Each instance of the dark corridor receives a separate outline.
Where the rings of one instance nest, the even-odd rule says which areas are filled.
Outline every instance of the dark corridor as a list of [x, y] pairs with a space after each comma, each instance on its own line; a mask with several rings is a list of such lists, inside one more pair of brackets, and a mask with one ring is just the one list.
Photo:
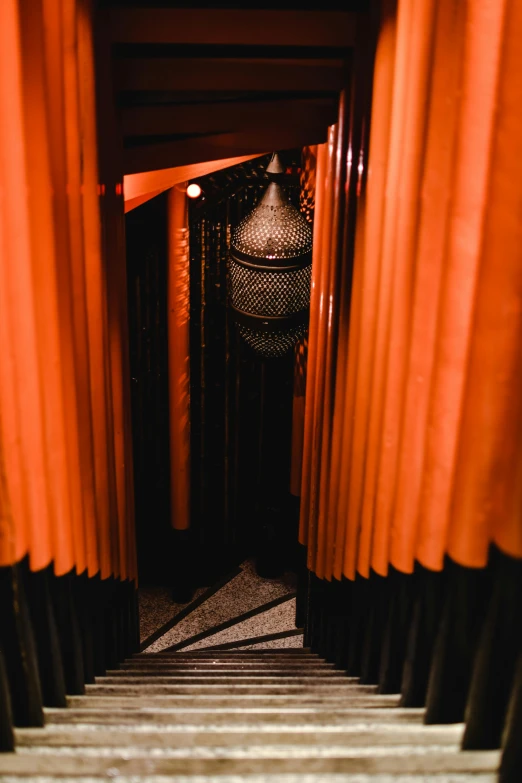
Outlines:
[[[191, 526], [189, 531], [173, 531], [170, 521], [169, 465], [169, 421], [166, 282], [167, 270], [167, 197], [164, 193], [132, 211], [126, 216], [136, 510], [140, 577], [143, 583], [169, 585], [188, 597], [192, 588], [208, 584], [248, 556], [255, 555], [260, 575], [274, 576], [295, 565], [298, 514], [296, 498], [289, 493], [294, 351], [279, 359], [262, 359], [240, 338], [227, 307], [227, 255], [232, 230], [255, 205], [269, 182], [264, 172], [270, 156], [264, 156], [196, 180], [202, 189], [201, 197], [189, 202], [190, 240], [190, 316]], [[293, 203], [299, 207], [301, 149], [281, 153], [286, 169], [284, 188]]]

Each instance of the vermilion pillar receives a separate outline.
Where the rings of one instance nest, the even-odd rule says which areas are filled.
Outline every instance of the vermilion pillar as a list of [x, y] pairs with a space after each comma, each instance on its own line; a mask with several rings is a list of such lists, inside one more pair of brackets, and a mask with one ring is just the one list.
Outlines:
[[[455, 146], [450, 178], [443, 196], [449, 203], [435, 344], [423, 468], [423, 476], [418, 525], [418, 560], [428, 568], [441, 569], [449, 538], [462, 528], [463, 518], [451, 511], [457, 454], [461, 437], [468, 438], [460, 431], [460, 422], [465, 406], [464, 392], [468, 370], [470, 340], [474, 329], [477, 283], [480, 272], [484, 219], [491, 207], [489, 181], [495, 165], [491, 148], [496, 114], [497, 86], [504, 2], [478, 2], [467, 6], [467, 14], [455, 14], [454, 3], [441, 4], [439, 16], [444, 10], [452, 16], [450, 23], [458, 33], [455, 43], [460, 56], [460, 74], [455, 75], [458, 80], [452, 142]], [[475, 545], [487, 551], [489, 531], [477, 527], [473, 535], [475, 542], [468, 538], [469, 549], [460, 552], [459, 561], [464, 566], [477, 566]], [[451, 66], [453, 49], [440, 41], [439, 46], [444, 47], [438, 63], [440, 68]], [[444, 157], [431, 161], [430, 174], [441, 176]], [[429, 307], [424, 307], [424, 319], [432, 310], [434, 289], [429, 294]], [[432, 256], [418, 259], [419, 269], [425, 269]], [[444, 106], [446, 115], [445, 128], [451, 115], [446, 95]], [[477, 436], [483, 437], [487, 434], [477, 429]], [[436, 228], [441, 233], [443, 226], [439, 221]], [[485, 47], [489, 53], [487, 58], [482, 57]]]
[[[508, 2], [504, 18], [504, 4], [500, 2], [477, 15], [475, 30], [476, 44], [471, 53], [475, 56], [473, 73], [475, 80], [488, 78], [480, 100], [481, 110], [489, 109], [471, 140], [477, 146], [481, 141], [488, 154], [482, 165], [487, 167], [487, 182], [482, 192], [476, 193], [470, 184], [468, 194], [470, 202], [480, 196], [482, 226], [478, 227], [480, 260], [475, 291], [473, 327], [467, 357], [467, 375], [463, 398], [455, 472], [448, 551], [457, 562], [477, 567], [486, 564], [490, 539], [508, 556], [522, 558], [522, 368], [522, 228], [520, 218], [522, 171], [520, 158], [514, 151], [522, 132], [522, 64], [518, 42], [522, 28], [522, 16], [519, 3]], [[488, 71], [478, 57], [486, 40], [495, 45]], [[474, 122], [479, 122], [478, 98], [476, 94]]]
[[[435, 434], [432, 426], [428, 427], [428, 416], [435, 365], [435, 345], [437, 336], [451, 203], [448, 197], [455, 177], [456, 129], [458, 120], [464, 21], [463, 8], [451, 3], [439, 3], [435, 16], [431, 91], [428, 112], [428, 129], [425, 142], [423, 179], [421, 184], [422, 208], [419, 219], [415, 273], [416, 281], [413, 295], [410, 328], [411, 336], [406, 383], [402, 433], [398, 459], [394, 518], [401, 519], [401, 525], [394, 524], [391, 537], [391, 560], [394, 565], [402, 564], [406, 571], [411, 571], [417, 547], [420, 561], [431, 568], [441, 568], [444, 547], [444, 535], [439, 537], [438, 554], [434, 557], [430, 532], [425, 538], [420, 516], [426, 445]], [[443, 524], [440, 515], [435, 525]]]
[[508, 162], [518, 125], [516, 89], [503, 60], [503, 41], [509, 35], [505, 22], [506, 2], [478, 2], [464, 6], [450, 2], [391, 0], [382, 4], [373, 90], [368, 178], [358, 193], [356, 222], [344, 221], [355, 245], [352, 288], [346, 288], [342, 277], [350, 258], [335, 231], [339, 172], [335, 156], [337, 130], [331, 130], [329, 144], [319, 149], [302, 490], [301, 541], [309, 544], [309, 565], [320, 577], [387, 575], [390, 564], [401, 573], [412, 573], [416, 559], [429, 570], [441, 570], [447, 553], [463, 567], [485, 567], [491, 541], [508, 554], [519, 556], [522, 533], [517, 511], [520, 481], [517, 446], [520, 416], [515, 398], [519, 380], [516, 340], [519, 307], [517, 194]]
[[189, 245], [186, 185], [181, 184], [170, 190], [168, 197], [168, 291], [167, 295], [168, 321], [169, 410], [170, 422], [171, 517], [172, 526], [180, 531], [190, 526], [190, 382], [189, 307]]

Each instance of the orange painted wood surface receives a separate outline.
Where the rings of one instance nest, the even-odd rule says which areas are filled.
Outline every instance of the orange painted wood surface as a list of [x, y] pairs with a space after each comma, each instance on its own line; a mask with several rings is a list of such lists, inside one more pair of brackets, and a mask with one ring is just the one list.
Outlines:
[[125, 213], [177, 184], [235, 165], [254, 158], [259, 155], [248, 155], [243, 157], [229, 158], [207, 162], [175, 167], [168, 169], [163, 169], [135, 174], [128, 174], [124, 176], [123, 185], [125, 204]]
[[327, 290], [325, 360], [327, 370], [324, 376], [324, 407], [323, 430], [325, 436], [322, 441], [319, 456], [321, 468], [318, 501], [318, 545], [316, 567], [320, 575], [331, 578], [332, 572], [332, 563], [329, 553], [332, 549], [335, 535], [336, 508], [329, 505], [330, 483], [336, 474], [335, 449], [337, 429], [334, 425], [335, 397], [337, 384], [341, 380], [339, 376], [338, 333], [341, 311], [341, 301], [343, 294], [343, 273], [346, 267], [342, 262], [345, 252], [343, 240], [344, 230], [347, 217], [345, 206], [349, 175], [347, 164], [349, 153], [348, 134], [350, 107], [348, 92], [346, 88], [340, 95], [339, 114], [332, 157], [331, 181], [335, 184], [332, 190], [333, 198], [329, 248], [330, 264]]
[[[47, 500], [43, 486], [30, 486], [26, 469], [27, 449], [34, 446], [34, 460], [39, 462], [40, 475], [45, 476], [44, 447], [41, 429], [42, 411], [37, 395], [38, 383], [38, 368], [35, 346], [35, 326], [32, 308], [23, 319], [24, 290], [32, 306], [31, 258], [26, 190], [25, 136], [24, 131], [21, 31], [17, 0], [8, 0], [2, 5], [0, 31], [2, 66], [0, 70], [0, 108], [3, 118], [0, 129], [0, 342], [4, 348], [0, 353], [0, 425], [2, 433], [3, 476], [1, 507], [2, 543], [0, 565], [8, 565], [28, 554], [29, 548], [28, 518], [30, 513], [37, 513], [37, 503], [43, 499], [40, 514], [44, 560], [50, 551]], [[26, 402], [36, 398], [38, 404], [29, 408]]]
[[[454, 161], [449, 195], [450, 209], [444, 253], [433, 375], [430, 391], [430, 405], [428, 414], [418, 539], [418, 558], [424, 566], [437, 570], [442, 568], [451, 529], [458, 531], [462, 521], [451, 513], [452, 494], [454, 490], [456, 459], [460, 435], [460, 422], [463, 409], [470, 340], [472, 334], [477, 280], [479, 273], [484, 216], [489, 208], [487, 190], [490, 171], [492, 134], [495, 117], [495, 90], [498, 66], [498, 52], [503, 2], [493, 4], [483, 1], [469, 5], [467, 14], [455, 17], [454, 23], [459, 32], [461, 67], [456, 124], [454, 130]], [[473, 566], [476, 562], [471, 549], [463, 564]], [[483, 46], [487, 46], [488, 57], [483, 56]], [[481, 532], [477, 527], [476, 537], [481, 539]], [[487, 546], [483, 538], [481, 546]]]
[[[116, 407], [112, 397], [114, 379], [128, 377], [128, 366], [117, 367], [110, 352], [109, 325], [125, 354], [125, 315], [121, 310], [122, 285], [107, 287], [107, 231], [102, 232], [100, 210], [105, 214], [103, 227], [123, 225], [122, 179], [116, 218], [99, 199], [107, 189], [99, 182], [96, 120], [95, 64], [92, 9], [89, 0], [8, 0], [0, 10], [2, 36], [0, 98], [4, 120], [0, 132], [0, 338], [3, 348], [0, 360], [0, 429], [1, 435], [0, 564], [7, 565], [27, 556], [33, 571], [52, 565], [57, 576], [70, 572], [133, 577], [125, 563], [136, 560], [132, 514], [118, 503], [117, 489], [122, 485], [129, 505], [129, 460], [125, 458], [117, 476], [114, 461], [121, 421], [130, 438], [129, 400]], [[124, 250], [122, 231], [119, 246]]]
[[[55, 537], [54, 566], [57, 574], [67, 573], [75, 566], [81, 574], [86, 570], [85, 530], [79, 425], [82, 416], [78, 404], [76, 371], [83, 359], [76, 349], [73, 302], [73, 261], [81, 263], [82, 259], [71, 257], [71, 234], [74, 229], [70, 222], [69, 201], [72, 189], [69, 184], [69, 174], [75, 163], [67, 154], [67, 142], [71, 143], [71, 133], [67, 131], [68, 120], [74, 122], [77, 108], [77, 84], [68, 85], [76, 76], [76, 59], [69, 49], [75, 34], [74, 3], [63, 3], [56, 0], [46, 0], [42, 5], [43, 13], [45, 80], [44, 90], [45, 110], [49, 137], [47, 146], [52, 184], [52, 206], [54, 222], [54, 251], [57, 316], [59, 339], [58, 351], [62, 367], [62, 396], [58, 401], [64, 429], [56, 435], [58, 441], [65, 436], [65, 457], [62, 470], [54, 475], [60, 482], [56, 489], [62, 508]], [[63, 328], [65, 324], [71, 324], [72, 328]]]
[[[432, 55], [433, 59], [423, 176], [420, 191], [422, 206], [419, 222], [411, 320], [411, 337], [405, 393], [404, 414], [397, 473], [397, 485], [391, 535], [390, 558], [392, 564], [410, 572], [422, 541], [421, 501], [426, 447], [429, 439], [428, 416], [435, 363], [435, 349], [450, 211], [450, 197], [454, 172], [456, 148], [455, 133], [459, 103], [459, 91], [462, 57], [463, 8], [451, 3], [439, 3], [436, 12], [436, 35]], [[442, 518], [437, 523], [442, 533]], [[440, 557], [445, 549], [439, 545]], [[442, 534], [438, 540], [445, 540]]]
[[0, 428], [0, 567], [8, 566], [15, 562], [15, 534], [14, 523], [8, 490], [6, 471], [5, 447], [3, 437], [3, 432]]
[[328, 159], [327, 145], [319, 145], [317, 156], [317, 180], [312, 271], [309, 336], [307, 370], [307, 383], [304, 426], [304, 439], [300, 520], [300, 542], [309, 546], [309, 556], [315, 556], [316, 518], [316, 507], [317, 459], [314, 455], [314, 442], [317, 438], [317, 424], [315, 418], [321, 411], [323, 400], [317, 396], [317, 369], [321, 362], [321, 328], [324, 321], [324, 297], [326, 265], [317, 260], [322, 252], [322, 243], [323, 221], [328, 222], [323, 214], [325, 209], [326, 172]]
[[190, 382], [189, 285], [190, 281], [189, 258], [188, 211], [185, 182], [177, 188], [172, 188], [168, 195], [168, 259], [167, 286], [169, 395], [170, 448], [171, 525], [177, 530], [186, 529], [190, 526]]
[[520, 159], [513, 151], [522, 131], [522, 62], [520, 54], [520, 34], [522, 30], [522, 14], [520, 4], [510, 1], [487, 9], [475, 22], [476, 58], [486, 41], [491, 44], [490, 69], [477, 61], [474, 75], [482, 84], [482, 107], [490, 109], [482, 121], [486, 127], [478, 126], [469, 155], [476, 153], [479, 141], [489, 146], [487, 184], [483, 192], [483, 222], [480, 228], [480, 262], [475, 291], [473, 328], [471, 332], [452, 500], [448, 552], [457, 561], [478, 568], [487, 562], [487, 546], [492, 539], [507, 555], [522, 558], [522, 452], [521, 445], [522, 423], [521, 385], [522, 377], [522, 258], [520, 208], [522, 192]]
[[[96, 76], [97, 142], [98, 172], [100, 187], [101, 242], [100, 277], [104, 293], [106, 326], [102, 336], [105, 382], [105, 403], [107, 435], [105, 459], [109, 469], [106, 500], [111, 516], [111, 523], [105, 531], [105, 546], [110, 555], [110, 572], [121, 579], [137, 581], [137, 571], [135, 537], [133, 459], [132, 449], [130, 375], [124, 206], [123, 183], [123, 151], [121, 133], [114, 103], [114, 94], [111, 76], [111, 49], [105, 30], [98, 27], [95, 41], [85, 42], [95, 46]], [[87, 58], [87, 63], [93, 63], [93, 58]], [[92, 28], [85, 27], [88, 34]]]
[[[353, 580], [356, 571], [358, 545], [361, 523], [371, 395], [369, 391], [372, 385], [377, 322], [376, 314], [379, 289], [388, 163], [396, 32], [396, 1], [383, 3], [381, 26], [375, 54], [372, 119], [370, 130], [370, 164], [368, 169], [367, 186], [372, 195], [371, 200], [363, 193], [361, 197], [365, 212], [365, 228], [361, 247], [354, 260], [353, 300], [348, 324], [349, 340], [346, 388], [349, 392], [343, 426], [343, 448], [340, 471], [343, 479], [340, 483], [338, 536], [335, 571], [338, 578], [343, 572]], [[357, 231], [363, 227], [359, 221]], [[360, 246], [361, 236], [356, 240]]]
[[[313, 292], [302, 489], [301, 541], [309, 544], [308, 564], [321, 578], [367, 576], [373, 571], [385, 576], [390, 566], [411, 574], [417, 561], [430, 570], [441, 570], [446, 555], [465, 567], [484, 568], [492, 542], [511, 557], [522, 557], [522, 421], [521, 386], [522, 272], [520, 215], [521, 175], [515, 151], [522, 129], [522, 67], [516, 41], [522, 30], [522, 13], [513, 0], [480, 0], [468, 5], [428, 0], [391, 0], [383, 4], [374, 75], [368, 177], [358, 197], [353, 279], [348, 320], [341, 309], [330, 323], [323, 310], [332, 297], [331, 208], [336, 183], [325, 147], [319, 151]], [[327, 391], [332, 373], [336, 376], [333, 402]], [[343, 253], [333, 264], [347, 264]], [[338, 354], [327, 349], [336, 340]]]
[[[387, 576], [388, 568], [397, 477], [397, 464], [403, 419], [407, 414], [404, 407], [404, 392], [411, 335], [411, 322], [416, 266], [417, 235], [421, 208], [420, 186], [424, 160], [427, 124], [426, 95], [430, 86], [432, 54], [432, 32], [435, 2], [402, 2], [399, 6], [397, 33], [395, 90], [393, 99], [398, 111], [395, 143], [390, 151], [388, 188], [394, 193], [394, 208], [390, 215], [390, 230], [384, 241], [384, 266], [390, 269], [390, 294], [385, 339], [387, 343], [384, 362], [381, 429], [378, 438], [378, 464], [376, 475], [371, 567], [380, 575]], [[410, 571], [413, 567], [413, 555], [406, 560]], [[406, 563], [400, 563], [403, 571]]]

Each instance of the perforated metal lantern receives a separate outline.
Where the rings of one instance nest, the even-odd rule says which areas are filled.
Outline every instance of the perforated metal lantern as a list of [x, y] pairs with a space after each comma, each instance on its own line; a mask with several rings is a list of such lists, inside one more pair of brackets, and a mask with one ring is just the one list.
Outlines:
[[261, 201], [238, 226], [232, 236], [229, 266], [232, 309], [242, 337], [259, 353], [266, 357], [283, 356], [307, 330], [311, 283], [312, 231], [304, 217], [288, 200], [278, 181], [284, 171], [278, 157], [274, 155], [267, 169], [271, 181]]

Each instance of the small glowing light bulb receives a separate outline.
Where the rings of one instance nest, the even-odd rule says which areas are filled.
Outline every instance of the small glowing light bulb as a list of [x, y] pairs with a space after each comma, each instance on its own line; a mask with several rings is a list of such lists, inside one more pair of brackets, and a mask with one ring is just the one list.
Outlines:
[[188, 197], [191, 198], [198, 198], [201, 194], [202, 191], [200, 186], [196, 183], [192, 183], [188, 185], [186, 192]]

